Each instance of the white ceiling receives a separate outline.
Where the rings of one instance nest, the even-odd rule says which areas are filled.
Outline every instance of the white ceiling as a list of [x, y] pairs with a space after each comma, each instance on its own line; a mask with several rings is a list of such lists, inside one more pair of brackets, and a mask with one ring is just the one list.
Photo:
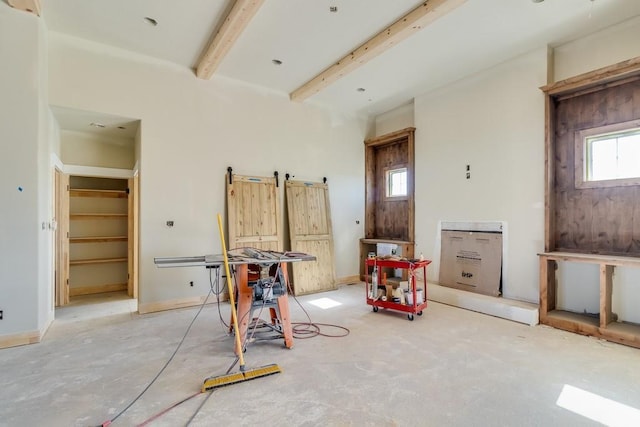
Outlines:
[[[364, 115], [377, 115], [408, 102], [416, 96], [536, 48], [559, 44], [640, 15], [640, 0], [548, 0], [538, 3], [528, 0], [469, 0], [464, 4], [306, 101], [323, 105], [338, 111]], [[214, 74], [285, 94], [290, 93], [422, 2], [414, 0], [266, 0]], [[48, 0], [42, 3], [43, 17], [49, 30], [129, 50], [193, 68], [218, 25], [233, 4], [233, 0]], [[145, 16], [158, 21], [157, 27], [145, 22]], [[329, 12], [330, 6], [338, 6], [338, 13]], [[273, 65], [272, 59], [280, 59], [283, 65]], [[367, 91], [357, 92], [361, 86]]]

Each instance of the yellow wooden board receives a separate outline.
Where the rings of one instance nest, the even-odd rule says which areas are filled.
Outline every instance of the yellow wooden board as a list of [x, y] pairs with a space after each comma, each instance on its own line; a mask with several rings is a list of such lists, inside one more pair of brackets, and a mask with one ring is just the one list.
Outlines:
[[321, 292], [336, 289], [334, 250], [328, 188], [326, 183], [319, 183], [287, 180], [285, 184], [291, 244], [291, 250], [295, 252], [301, 252], [313, 255], [317, 258], [315, 262], [292, 263], [294, 295], [300, 295]]

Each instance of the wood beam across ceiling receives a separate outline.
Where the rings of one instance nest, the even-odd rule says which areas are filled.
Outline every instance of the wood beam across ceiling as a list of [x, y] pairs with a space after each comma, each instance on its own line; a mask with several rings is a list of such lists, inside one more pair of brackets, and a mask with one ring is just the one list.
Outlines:
[[38, 16], [41, 16], [41, 9], [40, 0], [8, 0], [9, 5], [14, 8], [32, 13]]
[[316, 94], [325, 88], [384, 52], [453, 10], [468, 0], [427, 0], [357, 48], [339, 60], [290, 94], [290, 99], [294, 101], [302, 101]]
[[221, 26], [205, 50], [196, 68], [196, 77], [203, 79], [210, 79], [213, 74], [233, 45], [263, 4], [264, 0], [236, 0]]

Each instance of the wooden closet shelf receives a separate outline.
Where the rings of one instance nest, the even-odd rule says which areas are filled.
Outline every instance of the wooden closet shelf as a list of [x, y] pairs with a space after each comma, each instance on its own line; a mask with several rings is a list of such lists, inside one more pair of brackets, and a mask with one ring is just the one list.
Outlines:
[[107, 190], [85, 189], [69, 189], [70, 197], [87, 197], [110, 198], [127, 198], [128, 196], [127, 190]]
[[123, 242], [128, 240], [127, 236], [90, 236], [88, 237], [73, 237], [69, 239], [70, 243], [93, 243], [114, 242]]
[[70, 213], [70, 219], [114, 219], [127, 218], [128, 214], [126, 213]]
[[92, 259], [72, 260], [68, 263], [71, 265], [80, 265], [99, 264], [112, 263], [127, 262], [129, 258], [125, 257], [120, 258], [102, 258]]
[[74, 286], [69, 288], [69, 294], [71, 297], [83, 295], [88, 295], [102, 293], [123, 291], [127, 291], [127, 283], [117, 283], [115, 284], [107, 284], [88, 286]]

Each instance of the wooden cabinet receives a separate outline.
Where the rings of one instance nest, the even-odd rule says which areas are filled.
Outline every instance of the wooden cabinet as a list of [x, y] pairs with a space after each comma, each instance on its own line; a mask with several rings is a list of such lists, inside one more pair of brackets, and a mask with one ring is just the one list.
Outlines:
[[89, 178], [71, 176], [69, 192], [69, 296], [128, 290], [129, 278], [129, 244], [128, 181], [123, 179]]
[[[623, 266], [640, 268], [640, 258], [634, 257], [628, 257], [570, 253], [564, 252], [548, 252], [539, 254], [540, 266], [540, 323], [577, 333], [594, 336], [616, 342], [640, 348], [640, 325], [623, 322], [615, 322], [612, 310], [613, 274], [615, 267]], [[556, 309], [556, 268], [558, 262], [575, 262], [595, 264], [599, 265], [600, 279], [599, 315], [595, 316]]]
[[[414, 243], [412, 242], [386, 239], [369, 239], [365, 238], [360, 240], [360, 270], [360, 280], [365, 281], [367, 275], [371, 275], [372, 267], [367, 268], [367, 263], [366, 261], [370, 253], [377, 254], [377, 247], [379, 243], [388, 244], [395, 244], [398, 248], [398, 254], [404, 258], [410, 259], [414, 259]], [[407, 280], [407, 269], [400, 270], [400, 276], [397, 275], [398, 269], [382, 266], [380, 272], [380, 278], [384, 274], [386, 274], [387, 280], [392, 281]]]

